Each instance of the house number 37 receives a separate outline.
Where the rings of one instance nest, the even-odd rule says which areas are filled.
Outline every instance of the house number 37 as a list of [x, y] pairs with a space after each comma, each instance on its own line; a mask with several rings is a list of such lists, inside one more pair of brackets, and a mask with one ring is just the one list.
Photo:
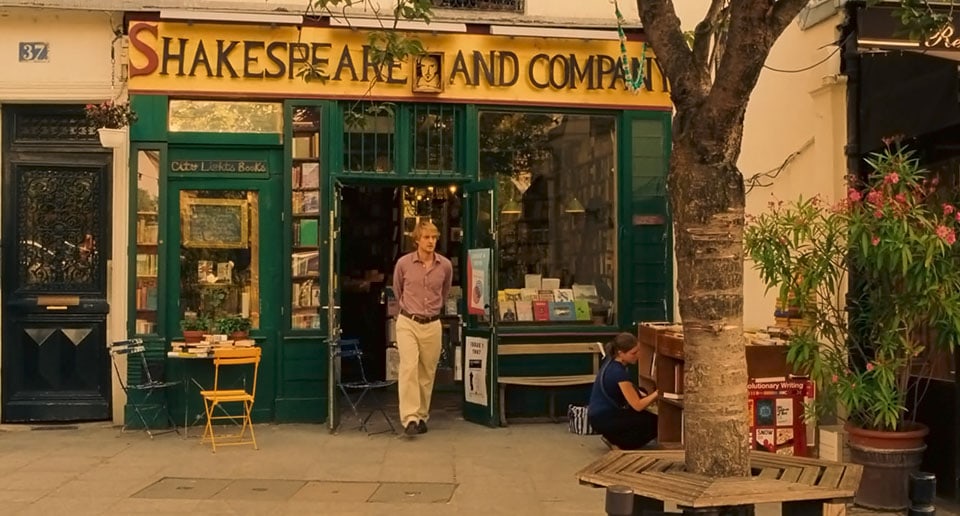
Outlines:
[[48, 62], [49, 58], [48, 52], [49, 48], [48, 43], [44, 42], [19, 42], [19, 62]]

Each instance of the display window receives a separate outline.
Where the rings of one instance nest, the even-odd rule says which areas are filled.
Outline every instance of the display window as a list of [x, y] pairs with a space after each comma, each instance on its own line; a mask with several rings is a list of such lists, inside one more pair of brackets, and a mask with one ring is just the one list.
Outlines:
[[613, 115], [481, 111], [479, 117], [479, 175], [481, 180], [492, 180], [496, 186], [498, 208], [496, 270], [498, 284], [496, 317], [500, 323], [550, 323], [559, 322], [610, 325], [616, 321], [617, 193], [617, 122]]

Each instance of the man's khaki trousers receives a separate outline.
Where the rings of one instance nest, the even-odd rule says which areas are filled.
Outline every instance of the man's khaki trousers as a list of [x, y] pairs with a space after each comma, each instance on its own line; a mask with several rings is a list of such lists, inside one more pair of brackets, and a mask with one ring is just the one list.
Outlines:
[[400, 314], [396, 323], [396, 340], [400, 359], [398, 375], [399, 413], [403, 427], [412, 422], [429, 420], [429, 412], [436, 371], [441, 352], [441, 341], [442, 327], [439, 320], [424, 324], [418, 323]]

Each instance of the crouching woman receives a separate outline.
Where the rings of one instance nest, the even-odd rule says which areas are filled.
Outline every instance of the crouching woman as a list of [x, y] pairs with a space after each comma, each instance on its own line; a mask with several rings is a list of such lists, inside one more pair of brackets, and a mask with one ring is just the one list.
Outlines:
[[627, 366], [638, 362], [641, 349], [636, 338], [628, 333], [621, 333], [605, 345], [605, 360], [598, 373], [592, 389], [588, 411], [589, 422], [594, 430], [602, 435], [608, 443], [625, 450], [639, 449], [657, 437], [657, 416], [645, 409], [658, 398], [658, 390], [648, 394], [641, 390], [633, 383]]

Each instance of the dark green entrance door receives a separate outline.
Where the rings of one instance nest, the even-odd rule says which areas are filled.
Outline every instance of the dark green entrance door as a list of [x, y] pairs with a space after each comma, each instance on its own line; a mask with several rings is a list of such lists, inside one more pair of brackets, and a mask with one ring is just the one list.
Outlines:
[[[180, 335], [180, 321], [187, 319], [206, 319], [212, 328], [216, 328], [218, 319], [231, 316], [248, 317], [252, 323], [251, 336], [263, 350], [254, 407], [254, 418], [261, 421], [273, 419], [276, 394], [277, 357], [280, 337], [282, 280], [282, 203], [279, 177], [270, 176], [260, 179], [227, 178], [213, 179], [179, 179], [171, 181], [168, 199], [169, 226], [172, 245], [168, 246], [172, 284], [167, 287], [167, 311], [175, 316], [168, 319], [167, 335]], [[203, 385], [210, 384], [210, 363], [180, 365], [190, 368], [189, 375]], [[187, 412], [200, 413], [198, 396], [191, 396], [189, 403], [198, 406]]]
[[467, 238], [468, 246], [463, 281], [466, 322], [463, 349], [463, 415], [465, 420], [492, 426], [499, 425], [497, 407], [497, 337], [493, 314], [497, 313], [496, 300], [498, 287], [493, 265], [496, 258], [496, 235], [497, 205], [492, 182], [481, 182], [468, 185], [465, 190], [467, 197]]
[[3, 174], [4, 195], [2, 288], [3, 294], [2, 373], [3, 422], [44, 422], [109, 419], [111, 395], [110, 364], [105, 345], [108, 304], [106, 298], [106, 264], [110, 257], [109, 189], [111, 174], [111, 156], [94, 141], [83, 141], [83, 118], [78, 109], [75, 115], [61, 107], [10, 107], [4, 119]]

